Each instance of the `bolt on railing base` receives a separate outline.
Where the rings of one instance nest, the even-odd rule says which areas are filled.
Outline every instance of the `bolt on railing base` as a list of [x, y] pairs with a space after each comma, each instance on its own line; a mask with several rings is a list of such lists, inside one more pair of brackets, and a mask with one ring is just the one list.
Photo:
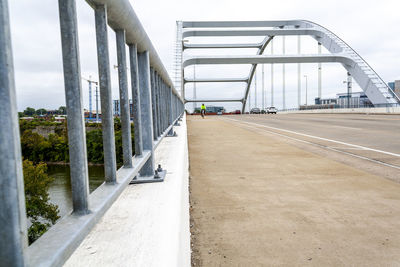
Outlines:
[[176, 132], [174, 131], [171, 133], [169, 133], [165, 136], [168, 137], [177, 137], [178, 136]]
[[177, 119], [174, 125], [175, 126], [180, 126], [180, 124], [178, 120]]
[[161, 168], [161, 165], [158, 165], [158, 167], [155, 171], [155, 174], [152, 176], [141, 176], [139, 175], [134, 177], [134, 179], [129, 183], [131, 184], [150, 183], [159, 182], [163, 182], [166, 176], [167, 171]]

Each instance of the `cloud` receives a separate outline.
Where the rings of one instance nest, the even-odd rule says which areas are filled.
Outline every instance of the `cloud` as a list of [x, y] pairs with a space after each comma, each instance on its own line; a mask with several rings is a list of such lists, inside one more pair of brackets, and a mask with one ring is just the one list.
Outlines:
[[[400, 4], [395, 0], [371, 1], [351, 0], [337, 0], [328, 5], [318, 0], [307, 0], [303, 1], [285, 0], [275, 1], [253, 0], [242, 1], [236, 0], [205, 0], [201, 1], [187, 0], [153, 1], [145, 0], [136, 0], [131, 3], [159, 54], [167, 69], [172, 70], [176, 20], [266, 20], [289, 19], [308, 19], [327, 27], [352, 46], [387, 81], [400, 79], [400, 73], [397, 66], [400, 58], [400, 37], [398, 25], [400, 21], [398, 14]], [[30, 0], [9, 1], [16, 78], [18, 105], [19, 111], [28, 106], [36, 107], [55, 108], [65, 103], [63, 84], [60, 38], [57, 1], [51, 0], [34, 1]], [[97, 78], [97, 63], [93, 12], [85, 1], [77, 1], [82, 76]], [[342, 81], [346, 78], [344, 69], [339, 65], [323, 64], [323, 96], [329, 96], [345, 90]], [[297, 67], [288, 65], [286, 75], [287, 107], [294, 107], [297, 103]], [[212, 96], [240, 94], [240, 88], [231, 89], [231, 84], [223, 85], [219, 84], [211, 86], [198, 85], [198, 96]], [[309, 76], [309, 102], [316, 96], [317, 76], [316, 64], [303, 64], [302, 71]], [[225, 68], [202, 70], [199, 66], [198, 77], [216, 74], [222, 77], [246, 73], [248, 68], [239, 68], [235, 70]], [[277, 65], [274, 78], [276, 82], [275, 103], [279, 106], [282, 101], [280, 89], [282, 85], [281, 67]], [[111, 67], [116, 64], [115, 41], [114, 33], [109, 28], [110, 56]], [[316, 52], [315, 42], [303, 38], [303, 52]], [[118, 98], [117, 72], [112, 68], [113, 97]], [[296, 49], [295, 39], [287, 38], [287, 53], [295, 53]], [[270, 66], [265, 65], [265, 84], [268, 96], [270, 83]], [[88, 93], [87, 84], [83, 81], [83, 94], [85, 107], [88, 108]], [[261, 71], [259, 67], [258, 74], [258, 99], [261, 104]], [[231, 109], [240, 108], [238, 104], [223, 104]], [[277, 37], [276, 53], [279, 53], [280, 45]], [[304, 78], [302, 82], [304, 88]]]

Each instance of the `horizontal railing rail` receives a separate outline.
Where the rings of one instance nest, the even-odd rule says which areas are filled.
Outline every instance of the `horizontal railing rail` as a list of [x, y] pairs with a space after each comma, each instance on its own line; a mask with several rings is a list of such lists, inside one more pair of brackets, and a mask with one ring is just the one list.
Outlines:
[[384, 103], [382, 104], [356, 104], [344, 105], [334, 104], [318, 105], [314, 105], [302, 106], [299, 108], [294, 108], [280, 109], [279, 111], [283, 112], [290, 111], [298, 111], [319, 110], [331, 110], [344, 109], [342, 110], [351, 109], [371, 109], [371, 110], [379, 108], [400, 108], [400, 104], [392, 103]]
[[[98, 67], [101, 102], [105, 179], [103, 184], [89, 195], [88, 170], [81, 79], [77, 16], [75, 0], [59, 0], [59, 11], [65, 91], [66, 99], [72, 198], [73, 209], [71, 213], [61, 219], [47, 232], [29, 247], [27, 241], [27, 223], [23, 182], [21, 150], [17, 109], [8, 7], [8, 0], [0, 0], [0, 126], [0, 177], [1, 181], [0, 194], [0, 266], [58, 266], [64, 263], [129, 183], [150, 182], [162, 181], [166, 171], [155, 167], [154, 150], [165, 136], [174, 136], [173, 128], [184, 113], [184, 105], [183, 100], [176, 90], [166, 70], [128, 0], [93, 0], [87, 1], [94, 11]], [[117, 171], [115, 147], [114, 122], [112, 111], [112, 102], [108, 35], [109, 26], [116, 34], [118, 70], [123, 159], [123, 167]], [[132, 90], [135, 151], [135, 156], [132, 151], [131, 128], [128, 93], [128, 87]], [[125, 55], [127, 46], [130, 54]], [[129, 86], [128, 74], [131, 82]]]

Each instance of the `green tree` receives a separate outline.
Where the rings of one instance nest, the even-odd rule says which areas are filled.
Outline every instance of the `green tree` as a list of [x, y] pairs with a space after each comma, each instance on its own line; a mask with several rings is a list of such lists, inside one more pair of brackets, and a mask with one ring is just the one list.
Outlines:
[[100, 129], [96, 129], [87, 133], [86, 135], [87, 151], [88, 161], [94, 163], [103, 163], [104, 161], [103, 147], [102, 134], [102, 130]]
[[24, 110], [24, 114], [27, 116], [33, 116], [35, 114], [36, 110], [34, 108], [28, 107]]
[[58, 114], [61, 115], [66, 115], [67, 111], [66, 113], [66, 107], [64, 106], [60, 106], [58, 110]]
[[51, 144], [47, 139], [37, 133], [35, 133], [30, 130], [23, 131], [21, 138], [21, 144], [23, 156], [28, 159], [36, 163], [43, 161], [49, 161], [49, 153], [52, 149]]
[[50, 226], [56, 223], [56, 221], [60, 218], [58, 214], [59, 212], [58, 206], [50, 203], [48, 191], [50, 185], [55, 179], [46, 175], [47, 167], [46, 163], [41, 163], [34, 165], [30, 160], [24, 160], [23, 165], [24, 180], [27, 216], [31, 223], [30, 227], [28, 229], [28, 236], [29, 244], [31, 244], [47, 231]]
[[39, 108], [41, 109], [36, 110], [36, 115], [39, 115], [37, 116], [42, 115], [46, 115], [47, 114], [47, 110], [43, 108]]

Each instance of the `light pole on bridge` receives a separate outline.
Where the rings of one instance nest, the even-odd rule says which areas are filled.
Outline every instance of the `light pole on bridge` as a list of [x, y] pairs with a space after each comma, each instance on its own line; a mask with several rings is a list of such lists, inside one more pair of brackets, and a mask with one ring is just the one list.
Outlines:
[[352, 77], [350, 73], [348, 71], [347, 74], [347, 81], [344, 81], [342, 82], [347, 84], [347, 108], [350, 108], [350, 102], [352, 91]]
[[307, 97], [308, 99], [308, 76], [306, 75], [304, 75], [306, 84], [306, 85], [305, 89], [306, 87], [305, 95], [306, 99], [305, 103], [306, 107], [308, 103]]

